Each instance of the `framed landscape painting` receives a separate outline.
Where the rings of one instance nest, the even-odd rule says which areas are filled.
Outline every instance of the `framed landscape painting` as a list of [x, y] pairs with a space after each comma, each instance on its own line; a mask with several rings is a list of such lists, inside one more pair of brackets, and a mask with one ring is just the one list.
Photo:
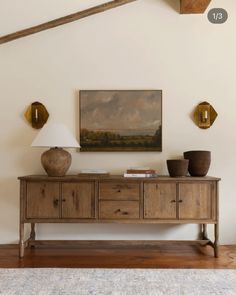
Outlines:
[[80, 139], [81, 151], [162, 151], [162, 90], [82, 90], [79, 95], [80, 129]]

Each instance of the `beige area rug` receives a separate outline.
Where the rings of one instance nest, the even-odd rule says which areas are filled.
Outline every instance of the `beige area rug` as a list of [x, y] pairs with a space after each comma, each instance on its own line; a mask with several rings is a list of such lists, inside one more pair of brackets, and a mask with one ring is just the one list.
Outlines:
[[109, 294], [120, 295], [189, 295], [206, 295], [210, 294], [219, 295], [236, 295], [236, 270], [210, 270], [176, 269], [158, 269], [154, 270], [150, 269], [84, 269], [26, 268], [20, 269], [0, 269], [0, 294], [5, 295], [72, 295], [77, 294], [82, 295]]

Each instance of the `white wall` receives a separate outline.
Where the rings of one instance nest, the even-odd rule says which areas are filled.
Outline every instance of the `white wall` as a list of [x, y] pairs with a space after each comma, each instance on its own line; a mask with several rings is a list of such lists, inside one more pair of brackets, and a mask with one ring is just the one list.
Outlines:
[[[151, 166], [163, 174], [167, 173], [165, 161], [169, 158], [181, 155], [183, 151], [194, 149], [206, 149], [212, 151], [212, 163], [209, 174], [223, 178], [220, 184], [220, 243], [225, 244], [236, 243], [236, 220], [235, 216], [236, 202], [235, 191], [236, 137], [234, 129], [236, 125], [236, 80], [236, 5], [235, 0], [212, 0], [211, 7], [223, 7], [229, 12], [229, 20], [224, 25], [214, 25], [208, 22], [206, 15], [180, 15], [174, 0], [140, 0], [131, 4], [60, 27], [5, 44], [0, 46], [0, 166], [0, 243], [16, 242], [18, 238], [19, 198], [19, 189], [18, 176], [39, 173], [43, 173], [40, 163], [40, 155], [43, 150], [30, 148], [31, 143], [38, 132], [30, 127], [24, 119], [23, 114], [29, 104], [36, 100], [43, 102], [50, 112], [50, 120], [63, 121], [75, 134], [76, 110], [76, 92], [80, 89], [163, 89], [163, 153], [78, 153], [72, 150], [73, 162], [70, 173], [77, 173], [79, 169], [99, 167], [115, 173], [122, 172], [129, 166]], [[51, 225], [38, 226], [39, 238], [122, 239], [192, 238], [196, 236], [196, 226], [186, 225], [161, 226], [151, 225]], [[28, 0], [0, 2], [0, 36], [5, 34], [101, 3], [103, 1], [64, 0], [36, 1]], [[200, 130], [192, 122], [190, 114], [195, 106], [206, 99], [215, 107], [219, 115], [213, 127], [208, 130]]]

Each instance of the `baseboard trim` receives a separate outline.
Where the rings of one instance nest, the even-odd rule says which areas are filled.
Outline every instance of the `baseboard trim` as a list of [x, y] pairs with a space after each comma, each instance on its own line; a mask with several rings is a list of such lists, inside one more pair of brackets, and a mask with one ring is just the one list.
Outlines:
[[9, 248], [7, 249], [12, 248], [14, 249], [19, 247], [19, 245], [17, 244], [0, 244], [0, 249], [2, 249]]

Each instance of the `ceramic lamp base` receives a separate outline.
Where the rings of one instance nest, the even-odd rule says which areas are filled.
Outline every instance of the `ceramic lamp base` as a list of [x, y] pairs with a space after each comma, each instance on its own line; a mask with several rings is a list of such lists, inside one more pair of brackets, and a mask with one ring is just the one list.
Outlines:
[[61, 176], [65, 176], [65, 175], [69, 168], [71, 164], [71, 154], [63, 149], [61, 148], [50, 148], [50, 149], [42, 154], [41, 159], [42, 166], [43, 166], [48, 175], [48, 176], [52, 176], [56, 177]]

